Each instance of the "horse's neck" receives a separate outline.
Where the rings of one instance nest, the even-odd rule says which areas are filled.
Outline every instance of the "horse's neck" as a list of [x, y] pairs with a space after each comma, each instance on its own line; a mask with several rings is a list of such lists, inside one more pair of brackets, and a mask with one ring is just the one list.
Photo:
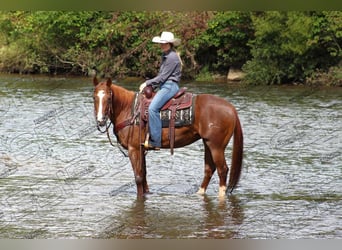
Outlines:
[[116, 122], [122, 122], [119, 120], [123, 119], [126, 119], [131, 116], [131, 109], [133, 102], [135, 94], [133, 91], [130, 91], [122, 87], [113, 84], [112, 83], [111, 88], [113, 95], [112, 101], [113, 103], [112, 107], [114, 112], [114, 117], [112, 117], [115, 121]]

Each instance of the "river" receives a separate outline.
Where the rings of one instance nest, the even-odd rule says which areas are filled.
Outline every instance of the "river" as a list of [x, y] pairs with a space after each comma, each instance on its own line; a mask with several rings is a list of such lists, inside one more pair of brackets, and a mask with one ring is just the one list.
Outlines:
[[[151, 193], [144, 200], [137, 199], [133, 174], [128, 158], [123, 155], [118, 148], [110, 145], [105, 134], [101, 134], [95, 127], [92, 95], [93, 87], [91, 78], [0, 75], [0, 238], [124, 238], [259, 238], [264, 239], [287, 238], [342, 238], [342, 88], [329, 88], [296, 86], [250, 87], [234, 84], [189, 82], [181, 84], [194, 93], [211, 93], [222, 97], [233, 103], [237, 108], [244, 131], [244, 152], [243, 171], [238, 187], [223, 201], [218, 199], [218, 178], [216, 172], [204, 197], [195, 194], [203, 177], [203, 147], [200, 141], [186, 147], [175, 150], [175, 154], [171, 156], [169, 150], [147, 153], [148, 179]], [[132, 90], [138, 89], [139, 82], [118, 84]], [[230, 164], [231, 144], [226, 151], [226, 160]]]

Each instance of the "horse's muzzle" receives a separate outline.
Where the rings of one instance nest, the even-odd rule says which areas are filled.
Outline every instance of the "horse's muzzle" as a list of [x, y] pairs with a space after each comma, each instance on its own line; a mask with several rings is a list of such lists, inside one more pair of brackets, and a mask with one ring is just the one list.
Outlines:
[[102, 119], [101, 121], [97, 121], [97, 125], [100, 127], [102, 127], [106, 125], [106, 119]]

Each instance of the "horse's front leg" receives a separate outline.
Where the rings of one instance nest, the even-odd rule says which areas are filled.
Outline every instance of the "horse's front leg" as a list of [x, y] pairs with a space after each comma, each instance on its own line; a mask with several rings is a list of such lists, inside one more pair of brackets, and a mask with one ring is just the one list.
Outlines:
[[135, 180], [137, 188], [137, 196], [140, 197], [149, 192], [149, 190], [146, 177], [146, 164], [144, 150], [139, 148], [135, 148], [131, 147], [133, 148], [129, 148], [129, 156], [133, 170], [135, 178]]
[[147, 175], [146, 170], [146, 166], [145, 149], [143, 148], [142, 147], [139, 151], [141, 163], [141, 167], [143, 175], [143, 184], [142, 182], [143, 188], [143, 192], [144, 194], [149, 193], [149, 188], [147, 182], [146, 173]]

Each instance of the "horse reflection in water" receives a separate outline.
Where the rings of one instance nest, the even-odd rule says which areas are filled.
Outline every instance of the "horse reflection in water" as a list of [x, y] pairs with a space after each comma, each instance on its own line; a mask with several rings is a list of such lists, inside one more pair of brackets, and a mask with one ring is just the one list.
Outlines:
[[[194, 119], [191, 125], [180, 127], [175, 129], [175, 133], [174, 148], [183, 147], [196, 141], [202, 139], [205, 151], [204, 156], [204, 177], [198, 193], [203, 194], [205, 193], [213, 173], [217, 170], [219, 178], [219, 197], [225, 197], [227, 190], [227, 181], [228, 167], [226, 163], [224, 152], [232, 136], [234, 137], [232, 153], [232, 160], [229, 178], [228, 189], [231, 193], [238, 183], [240, 176], [242, 166], [243, 148], [243, 134], [239, 118], [236, 110], [232, 104], [222, 98], [213, 95], [205, 94], [195, 95], [194, 106]], [[113, 84], [111, 78], [100, 83], [95, 76], [93, 83], [95, 87], [93, 96], [94, 100], [95, 116], [99, 127], [105, 127], [108, 119], [116, 126], [125, 124], [125, 121], [131, 121], [133, 117], [132, 110], [137, 93]], [[114, 130], [115, 135], [122, 146], [127, 150], [134, 174], [137, 188], [137, 196], [141, 197], [150, 191], [146, 179], [146, 170], [145, 149], [140, 145], [145, 137], [145, 130], [139, 125], [127, 122], [125, 126], [120, 126], [120, 131]], [[163, 128], [162, 133], [162, 148], [170, 148], [170, 144], [168, 136], [168, 128]]]
[[[244, 212], [239, 199], [235, 195], [231, 195], [226, 199], [217, 201], [205, 194], [202, 199], [191, 197], [182, 197], [183, 201], [175, 201], [174, 195], [165, 195], [162, 200], [158, 200], [155, 204], [146, 198], [142, 199], [137, 199], [133, 202], [132, 206], [118, 215], [117, 214], [110, 218], [111, 223], [97, 236], [100, 238], [133, 239], [156, 238], [191, 238], [214, 239], [230, 239], [239, 237], [239, 231], [244, 219]], [[182, 210], [179, 210], [180, 206]]]

